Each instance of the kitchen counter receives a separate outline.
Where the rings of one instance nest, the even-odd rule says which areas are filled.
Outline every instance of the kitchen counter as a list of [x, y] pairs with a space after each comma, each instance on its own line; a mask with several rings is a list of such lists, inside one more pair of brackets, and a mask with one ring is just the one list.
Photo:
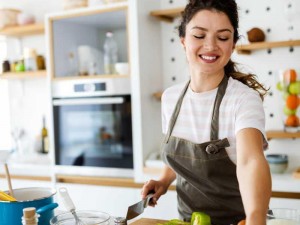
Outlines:
[[146, 218], [142, 218], [129, 224], [130, 225], [157, 225], [159, 223], [163, 223], [167, 222], [166, 220], [152, 219]]
[[[50, 163], [49, 155], [34, 154], [26, 157], [21, 160], [22, 157], [17, 157], [17, 155], [13, 155], [8, 162], [10, 173], [13, 179], [35, 180], [46, 181], [56, 180], [57, 182], [64, 183], [84, 184], [91, 185], [111, 186], [135, 188], [142, 188], [144, 181], [158, 177], [161, 172], [161, 167], [155, 170], [151, 169], [144, 169], [144, 180], [138, 181], [132, 178], [126, 178], [102, 176], [88, 176], [80, 175], [80, 169], [78, 169], [78, 175], [61, 174], [57, 172], [55, 166]], [[292, 172], [288, 172], [283, 174], [272, 174], [272, 197], [300, 199], [300, 179], [294, 178]], [[4, 167], [0, 167], [0, 178], [4, 178], [5, 170], [4, 172]], [[169, 187], [171, 190], [175, 190], [175, 183]]]

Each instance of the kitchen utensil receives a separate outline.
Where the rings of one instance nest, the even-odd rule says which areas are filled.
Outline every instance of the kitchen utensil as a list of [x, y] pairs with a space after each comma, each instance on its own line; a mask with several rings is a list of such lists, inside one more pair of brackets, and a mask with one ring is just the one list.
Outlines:
[[2, 191], [0, 191], [0, 201], [17, 201], [15, 198], [10, 195], [9, 195], [6, 193]]
[[72, 213], [75, 219], [76, 223], [76, 225], [87, 225], [82, 221], [80, 220], [76, 213], [76, 209], [74, 204], [68, 193], [67, 189], [63, 187], [59, 189], [59, 192], [62, 198], [62, 200], [64, 204], [66, 209]]
[[[88, 225], [110, 225], [110, 218], [111, 218], [109, 214], [99, 211], [84, 211], [78, 210], [80, 211], [76, 211], [77, 216]], [[50, 220], [50, 224], [53, 225], [74, 225], [76, 220], [71, 212], [66, 212], [57, 215]]]
[[[49, 224], [50, 219], [54, 216], [53, 209], [59, 205], [56, 203], [54, 203], [53, 197], [56, 192], [54, 189], [49, 188], [35, 187], [29, 188], [14, 189], [14, 196], [17, 200], [16, 202], [8, 201], [0, 201], [0, 225], [22, 225], [21, 220], [23, 213], [23, 208], [34, 207], [37, 209], [37, 213], [40, 214], [39, 220], [39, 224]], [[5, 191], [6, 195], [9, 191]]]
[[138, 216], [143, 213], [145, 208], [148, 206], [149, 202], [153, 196], [154, 194], [152, 193], [150, 194], [148, 194], [146, 198], [139, 202], [135, 203], [135, 204], [128, 207], [128, 209], [126, 219], [129, 220], [130, 220]]
[[5, 169], [5, 173], [8, 184], [10, 197], [11, 195], [14, 199], [13, 189], [12, 188], [11, 179], [7, 163], [4, 164]]

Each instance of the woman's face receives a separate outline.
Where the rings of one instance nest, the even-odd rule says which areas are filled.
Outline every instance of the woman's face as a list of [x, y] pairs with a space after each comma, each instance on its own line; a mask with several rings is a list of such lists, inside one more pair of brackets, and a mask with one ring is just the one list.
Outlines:
[[221, 12], [206, 10], [202, 10], [196, 13], [186, 27], [186, 36], [180, 39], [185, 49], [190, 68], [193, 72], [210, 75], [211, 74], [217, 74], [224, 73], [224, 68], [230, 58], [235, 46], [233, 36], [234, 38], [234, 29], [227, 15]]

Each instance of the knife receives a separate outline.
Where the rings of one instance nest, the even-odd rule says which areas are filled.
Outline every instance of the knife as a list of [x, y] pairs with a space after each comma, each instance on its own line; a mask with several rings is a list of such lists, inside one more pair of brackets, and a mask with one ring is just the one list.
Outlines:
[[138, 216], [143, 213], [145, 208], [148, 206], [149, 202], [152, 198], [154, 194], [153, 193], [149, 193], [146, 198], [141, 201], [138, 202], [133, 205], [129, 206], [128, 209], [126, 217], [126, 220], [130, 220]]

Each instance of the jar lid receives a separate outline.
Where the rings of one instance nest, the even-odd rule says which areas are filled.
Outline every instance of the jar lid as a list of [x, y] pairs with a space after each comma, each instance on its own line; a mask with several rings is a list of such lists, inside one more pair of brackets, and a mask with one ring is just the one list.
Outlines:
[[124, 225], [122, 224], [126, 225], [127, 223], [127, 221], [125, 217], [118, 217], [114, 218], [114, 223], [117, 224]]

